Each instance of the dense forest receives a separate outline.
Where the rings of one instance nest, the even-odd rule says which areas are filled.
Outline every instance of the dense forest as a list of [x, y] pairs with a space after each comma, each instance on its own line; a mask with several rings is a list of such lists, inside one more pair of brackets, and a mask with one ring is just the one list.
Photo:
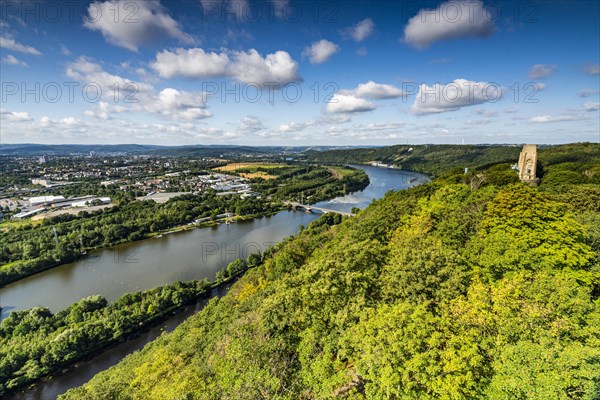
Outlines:
[[213, 286], [207, 281], [183, 283], [179, 282], [147, 291], [127, 294], [109, 305], [104, 297], [96, 295], [80, 300], [61, 312], [52, 314], [48, 308], [37, 307], [24, 311], [14, 311], [0, 325], [0, 397], [9, 391], [24, 386], [45, 375], [57, 371], [75, 361], [93, 353], [107, 346], [124, 340], [160, 318], [205, 293]]
[[[418, 145], [410, 146], [399, 145], [387, 147], [345, 150], [334, 150], [323, 152], [310, 152], [307, 159], [315, 162], [334, 163], [364, 163], [375, 161], [398, 166], [404, 169], [425, 173], [435, 177], [446, 174], [454, 168], [462, 171], [466, 167], [470, 169], [484, 169], [502, 163], [513, 164], [517, 162], [521, 150], [519, 146], [485, 145]], [[540, 173], [552, 173], [558, 181], [564, 180], [568, 183], [600, 183], [600, 145], [592, 143], [577, 143], [555, 146], [544, 146], [538, 147], [538, 156], [541, 168]], [[546, 171], [543, 166], [555, 165], [554, 170]], [[593, 181], [587, 182], [594, 175]]]
[[519, 183], [473, 185], [456, 181], [458, 176], [450, 174], [444, 179], [400, 192], [391, 192], [355, 216], [337, 225], [321, 224], [302, 231], [296, 238], [281, 245], [257, 267], [249, 270], [222, 299], [213, 299], [204, 310], [112, 368], [95, 376], [90, 382], [63, 395], [61, 399], [325, 399], [329, 398], [372, 399], [392, 398], [415, 399], [598, 399], [600, 392], [600, 187], [589, 184], [563, 184], [535, 189]]
[[[73, 304], [66, 309], [54, 314], [49, 309], [42, 307], [35, 307], [28, 310], [14, 311], [0, 323], [0, 397], [34, 382], [39, 378], [56, 372], [76, 361], [94, 354], [113, 344], [121, 342], [135, 335], [170, 315], [174, 311], [208, 293], [222, 284], [229, 283], [250, 268], [258, 266], [275, 251], [286, 243], [291, 237], [261, 252], [249, 254], [246, 260], [238, 259], [232, 262], [228, 266], [217, 272], [215, 281], [211, 283], [207, 279], [200, 281], [178, 282], [142, 292], [129, 293], [124, 295], [110, 305], [103, 296], [96, 295], [85, 298]], [[325, 225], [339, 224], [343, 217], [338, 214], [329, 214], [310, 224], [308, 230]]]
[[19, 225], [0, 231], [0, 286], [34, 273], [75, 259], [81, 256], [82, 251], [142, 239], [154, 233], [160, 232], [202, 218], [216, 219], [218, 215], [227, 212], [233, 213], [239, 216], [251, 216], [271, 213], [281, 209], [281, 205], [251, 197], [243, 199], [238, 196], [217, 196], [214, 191], [206, 191], [199, 195], [185, 195], [174, 198], [162, 204], [158, 204], [153, 201], [130, 201], [111, 208], [90, 213], [84, 211], [76, 215], [65, 214], [46, 219], [40, 224], [29, 224]]

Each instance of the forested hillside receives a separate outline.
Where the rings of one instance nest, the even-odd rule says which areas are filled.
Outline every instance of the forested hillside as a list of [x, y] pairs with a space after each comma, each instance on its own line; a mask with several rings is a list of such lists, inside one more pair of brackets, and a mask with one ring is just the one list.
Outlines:
[[212, 300], [203, 311], [109, 370], [97, 375], [85, 386], [69, 391], [62, 399], [382, 399], [389, 398], [416, 399], [598, 399], [600, 395], [600, 191], [596, 185], [561, 186], [547, 192], [518, 183], [504, 186], [487, 184], [473, 190], [468, 184], [439, 181], [404, 191], [390, 193], [354, 217], [334, 226], [317, 222], [284, 245], [235, 284], [224, 298]]
[[[364, 163], [375, 161], [399, 166], [403, 169], [426, 173], [435, 177], [442, 175], [453, 169], [462, 170], [466, 167], [480, 169], [485, 169], [490, 166], [501, 163], [516, 164], [521, 150], [521, 146], [488, 145], [398, 145], [389, 147], [347, 150], [333, 150], [322, 152], [313, 152], [308, 155], [309, 160], [319, 162], [342, 163]], [[587, 177], [581, 174], [587, 165], [595, 165], [597, 169], [600, 164], [600, 145], [592, 143], [576, 143], [563, 145], [538, 147], [538, 156], [541, 167], [558, 164], [566, 164], [569, 171], [561, 175], [559, 179], [568, 177], [573, 178], [577, 174], [577, 180], [570, 183], [579, 183]], [[544, 173], [543, 167], [540, 173]]]

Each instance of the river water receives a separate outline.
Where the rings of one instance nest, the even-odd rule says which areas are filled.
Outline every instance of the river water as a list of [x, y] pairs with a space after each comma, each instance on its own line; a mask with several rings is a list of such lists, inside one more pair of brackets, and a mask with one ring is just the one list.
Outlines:
[[[301, 212], [285, 211], [272, 216], [232, 224], [175, 233], [156, 238], [116, 246], [91, 253], [84, 259], [57, 267], [21, 280], [0, 289], [0, 302], [3, 319], [12, 311], [39, 306], [47, 307], [56, 312], [87, 296], [98, 293], [112, 301], [129, 292], [144, 290], [178, 281], [208, 278], [212, 280], [218, 271], [235, 259], [266, 248], [270, 245], [298, 232], [300, 225], [307, 225], [320, 215]], [[41, 381], [31, 388], [10, 397], [15, 400], [52, 399], [70, 388], [83, 384], [95, 374], [115, 364], [127, 355], [139, 349], [165, 331], [171, 330], [204, 306], [204, 299], [136, 338], [120, 344], [89, 360], [81, 362], [67, 372]], [[370, 184], [365, 190], [316, 204], [321, 207], [341, 211], [350, 212], [353, 207], [364, 208], [375, 199], [382, 197], [387, 191], [403, 189], [427, 182], [428, 178], [424, 175], [406, 171], [365, 166], [357, 166], [369, 174]], [[218, 290], [213, 295], [223, 294], [226, 290]]]

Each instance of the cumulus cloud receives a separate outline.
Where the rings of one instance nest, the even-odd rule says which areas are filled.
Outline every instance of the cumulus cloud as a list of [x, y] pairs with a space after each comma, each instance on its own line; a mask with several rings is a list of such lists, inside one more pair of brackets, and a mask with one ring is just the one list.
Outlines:
[[125, 107], [117, 105], [113, 105], [103, 101], [100, 101], [97, 106], [95, 110], [89, 110], [85, 111], [85, 115], [91, 117], [100, 118], [98, 119], [106, 120], [111, 118], [111, 114], [116, 113], [121, 113], [126, 111]]
[[16, 122], [26, 122], [31, 121], [34, 119], [26, 112], [11, 112], [5, 109], [0, 109], [0, 119], [7, 121]]
[[415, 114], [423, 114], [440, 113], [454, 111], [466, 106], [498, 101], [502, 95], [502, 89], [497, 85], [484, 82], [476, 82], [463, 79], [457, 79], [450, 83], [443, 85], [437, 83], [431, 86], [424, 84], [420, 85], [419, 91], [410, 110]]
[[584, 69], [587, 74], [595, 76], [600, 75], [600, 65], [596, 64], [594, 65], [587, 65]]
[[332, 113], [354, 113], [370, 111], [374, 110], [377, 106], [375, 104], [365, 99], [357, 97], [353, 95], [348, 95], [337, 93], [331, 98], [326, 107], [326, 111]]
[[66, 117], [58, 119], [52, 119], [46, 116], [44, 116], [38, 120], [35, 124], [38, 128], [49, 128], [57, 130], [62, 132], [63, 130], [73, 132], [85, 132], [86, 130], [87, 124], [82, 121], [77, 119], [73, 117]]
[[[145, 111], [165, 118], [190, 120], [212, 117], [211, 113], [206, 110], [205, 97], [202, 92], [190, 92], [182, 91], [171, 88], [165, 88], [158, 93], [153, 86], [147, 83], [132, 81], [118, 75], [111, 74], [104, 71], [100, 65], [84, 57], [81, 57], [67, 66], [66, 75], [79, 82], [97, 85], [101, 88], [103, 96], [96, 110], [89, 110], [86, 115], [103, 119], [109, 119], [111, 113], [119, 113], [127, 111]], [[115, 87], [119, 90], [117, 98], [120, 103], [114, 105]]]
[[306, 47], [302, 53], [302, 57], [308, 57], [311, 64], [318, 64], [323, 63], [329, 60], [331, 56], [339, 51], [339, 46], [333, 42], [323, 39], [319, 41], [314, 43], [310, 46]]
[[491, 35], [495, 29], [492, 16], [481, 1], [466, 2], [462, 1], [449, 1], [441, 4], [436, 10], [424, 9], [420, 10], [417, 15], [410, 19], [404, 31], [404, 41], [414, 47], [422, 49], [427, 47], [435, 42], [470, 37], [485, 37]]
[[183, 31], [179, 23], [172, 18], [158, 0], [109, 0], [102, 2], [98, 1], [90, 4], [87, 10], [87, 15], [84, 21], [84, 26], [91, 30], [101, 32], [108, 42], [136, 52], [142, 46], [149, 46], [167, 37], [177, 39], [183, 43], [190, 44], [194, 43], [194, 39]]
[[371, 18], [366, 18], [355, 25], [347, 28], [342, 31], [342, 33], [351, 37], [355, 41], [360, 43], [373, 34], [375, 26]]
[[183, 49], [179, 48], [174, 50], [165, 50], [157, 54], [155, 60], [150, 65], [161, 77], [169, 79], [180, 76], [195, 79], [217, 77], [230, 77], [245, 83], [258, 84], [273, 84], [283, 85], [300, 80], [298, 69], [298, 64], [286, 51], [278, 51], [263, 57], [254, 48], [247, 51], [230, 51], [225, 49], [221, 53], [207, 52], [200, 48]]
[[543, 79], [548, 77], [555, 73], [556, 69], [556, 65], [544, 64], [535, 64], [529, 69], [528, 74], [529, 79]]
[[0, 36], [0, 47], [9, 50], [16, 51], [21, 53], [39, 56], [43, 54], [33, 47], [19, 43], [13, 38], [7, 35], [8, 36]]
[[236, 129], [236, 133], [241, 134], [252, 134], [266, 129], [261, 119], [256, 116], [252, 115], [248, 115], [241, 120], [238, 125]]
[[28, 64], [18, 59], [12, 55], [8, 55], [2, 59], [2, 62], [9, 65], [13, 65], [17, 66], [28, 67]]
[[359, 85], [354, 89], [350, 90], [342, 90], [338, 93], [345, 95], [352, 95], [360, 98], [381, 99], [388, 99], [397, 98], [403, 96], [404, 92], [400, 89], [392, 85], [376, 83], [372, 81], [367, 82]]

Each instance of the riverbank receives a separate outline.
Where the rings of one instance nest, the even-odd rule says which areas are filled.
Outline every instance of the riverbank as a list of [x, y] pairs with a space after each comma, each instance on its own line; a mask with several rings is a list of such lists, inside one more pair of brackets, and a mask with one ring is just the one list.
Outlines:
[[[22, 342], [27, 341], [31, 348], [31, 342], [37, 342], [33, 349], [41, 348], [43, 355], [36, 351], [36, 357], [26, 356], [18, 369], [19, 360], [1, 369], [0, 393], [2, 397], [17, 393], [40, 379], [67, 373], [79, 362], [91, 359], [110, 349], [138, 336], [168, 319], [190, 305], [210, 296], [215, 290], [232, 284], [253, 265], [237, 263], [236, 267], [226, 269], [219, 280], [211, 283], [205, 280], [171, 284], [147, 291], [127, 294], [109, 305], [102, 296], [94, 296], [84, 299], [53, 315], [48, 310], [39, 307], [13, 314], [0, 325], [0, 356], [4, 358], [9, 357], [12, 350], [23, 350]], [[38, 316], [44, 315], [44, 330], [48, 330], [54, 325], [58, 326], [58, 330], [46, 334], [45, 342], [39, 343], [41, 337], [35, 332], [28, 332], [32, 327], [29, 320], [33, 315]], [[50, 362], [45, 360], [52, 359], [54, 352], [53, 346], [59, 339], [64, 342], [65, 336], [68, 336], [66, 347], [61, 349], [66, 358]], [[78, 313], [80, 309], [89, 310], [81, 315], [81, 320], [73, 322], [74, 314]], [[111, 320], [119, 320], [119, 324], [111, 324]], [[172, 303], [164, 301], [165, 294]], [[122, 318], [128, 319], [124, 328]], [[98, 317], [98, 313], [106, 315], [106, 318]], [[161, 309], [153, 304], [163, 304]], [[39, 363], [36, 369], [31, 364]], [[103, 331], [99, 326], [107, 326]], [[82, 344], [82, 339], [90, 345]], [[21, 348], [14, 349], [15, 345]]]
[[[59, 267], [8, 286], [3, 293], [3, 304], [7, 306], [5, 312], [28, 308], [38, 304], [43, 304], [53, 310], [61, 310], [75, 301], [94, 293], [100, 293], [110, 301], [116, 301], [123, 293], [163, 285], [170, 282], [208, 277], [213, 279], [216, 272], [223, 269], [225, 260], [234, 253], [237, 257], [247, 255], [249, 249], [266, 248], [267, 244], [278, 242], [296, 233], [300, 225], [307, 226], [318, 217], [310, 213], [282, 211], [262, 218], [249, 219], [245, 217], [230, 225], [218, 224], [202, 229], [178, 232], [161, 237], [101, 250], [98, 254], [90, 255], [90, 259]], [[76, 373], [56, 374], [53, 379], [38, 381], [37, 385], [26, 394], [13, 396], [14, 400], [53, 399], [71, 387], [82, 385], [95, 374], [113, 365], [128, 354], [141, 348], [144, 344], [161, 334], [151, 329], [152, 335], [142, 334], [143, 340], [139, 341], [135, 339], [104, 350], [101, 354], [87, 362], [78, 361], [84, 365]], [[372, 167], [363, 167], [369, 176], [371, 184], [363, 191], [330, 200], [327, 208], [338, 207], [341, 211], [348, 210], [355, 206], [364, 207], [390, 190], [404, 189], [411, 186], [410, 181], [419, 175], [396, 170], [388, 170]], [[173, 328], [185, 320], [183, 313], [165, 319]]]
[[[6, 243], [2, 249], [7, 256], [18, 249], [23, 252], [23, 256], [28, 253], [39, 254], [37, 258], [25, 258], [7, 262], [0, 267], [0, 288], [28, 277], [68, 263], [77, 261], [86, 257], [88, 253], [118, 245], [135, 242], [170, 233], [217, 225], [228, 218], [212, 219], [204, 223], [196, 225], [192, 223], [195, 218], [186, 214], [180, 215], [188, 209], [202, 205], [204, 197], [179, 199], [175, 204], [165, 204], [159, 205], [130, 203], [121, 207], [114, 207], [105, 214], [99, 213], [86, 218], [72, 217], [64, 222], [60, 221], [34, 227], [25, 227], [13, 232], [3, 232]], [[246, 199], [241, 204], [248, 204], [246, 212], [243, 207], [237, 221], [272, 215], [286, 208], [276, 202], [268, 202], [256, 199]], [[176, 214], [177, 222], [160, 229], [161, 216], [156, 214], [163, 210], [170, 212], [171, 208]], [[222, 210], [240, 208], [235, 206], [236, 199], [222, 199], [213, 197], [206, 201], [214, 200]], [[87, 244], [98, 242], [98, 238], [91, 233], [99, 229], [106, 232], [101, 244], [93, 245]], [[135, 224], [135, 218], [150, 220], [142, 225]], [[24, 249], [23, 241], [33, 241]], [[123, 220], [120, 225], [113, 220]], [[55, 238], [50, 243], [48, 236]], [[102, 223], [105, 219], [110, 222]], [[84, 240], [84, 236], [90, 237]], [[42, 244], [46, 249], [42, 250]]]

